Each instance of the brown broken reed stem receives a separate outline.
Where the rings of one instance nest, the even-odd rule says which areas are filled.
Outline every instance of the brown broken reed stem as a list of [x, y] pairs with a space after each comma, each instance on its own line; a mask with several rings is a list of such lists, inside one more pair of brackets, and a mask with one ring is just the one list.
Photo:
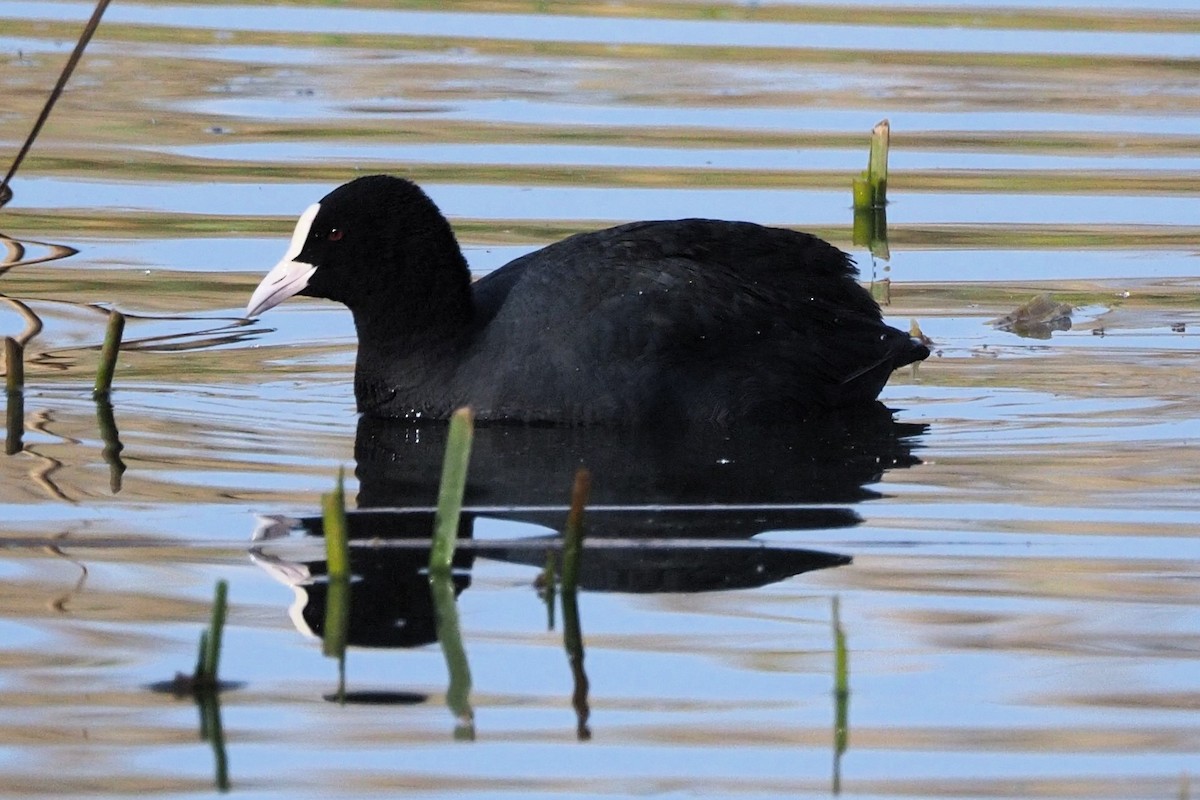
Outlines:
[[0, 184], [0, 206], [12, 195], [8, 185], [26, 156], [47, 119], [92, 37], [99, 25], [103, 14], [111, 0], [98, 0], [96, 8], [81, 34], [57, 81], [25, 141]]
[[6, 387], [8, 393], [21, 392], [24, 387], [23, 345], [12, 337], [5, 337], [5, 353]]
[[578, 580], [579, 562], [582, 548], [583, 532], [583, 513], [589, 497], [591, 485], [591, 473], [585, 468], [580, 468], [576, 473], [573, 487], [571, 505], [565, 529], [561, 572], [562, 590], [563, 594], [576, 592]]

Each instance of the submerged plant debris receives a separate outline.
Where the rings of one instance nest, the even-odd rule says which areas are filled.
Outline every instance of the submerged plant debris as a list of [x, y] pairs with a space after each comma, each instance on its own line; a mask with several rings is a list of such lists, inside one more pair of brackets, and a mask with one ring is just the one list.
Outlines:
[[1072, 326], [1071, 314], [1074, 308], [1069, 304], [1055, 301], [1049, 293], [1041, 293], [1008, 314], [989, 321], [991, 325], [999, 330], [1011, 332], [1024, 338], [1049, 339], [1053, 331], [1068, 331]]

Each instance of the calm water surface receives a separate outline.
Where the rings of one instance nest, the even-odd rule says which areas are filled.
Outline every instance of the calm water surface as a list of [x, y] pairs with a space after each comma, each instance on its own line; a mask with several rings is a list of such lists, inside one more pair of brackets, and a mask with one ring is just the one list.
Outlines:
[[[208, 796], [219, 790], [265, 797], [346, 796], [1183, 797], [1200, 774], [1200, 403], [1200, 284], [1200, 3], [1120, 2], [625, 3], [143, 2], [116, 0], [1, 211], [0, 331], [26, 342], [26, 392], [7, 401], [9, 454], [0, 463], [0, 796]], [[324, 301], [296, 300], [249, 324], [239, 320], [251, 288], [282, 252], [296, 214], [356, 174], [387, 171], [420, 180], [453, 221], [478, 274], [571, 232], [642, 217], [727, 216], [812, 230], [853, 252], [894, 325], [918, 321], [936, 353], [916, 371], [898, 372], [882, 397], [895, 412], [778, 434], [684, 443], [538, 431], [480, 432], [454, 589], [472, 682], [474, 743], [457, 740], [452, 686], [413, 538], [427, 535], [443, 430], [359, 424], [350, 388], [355, 339], [347, 312]], [[0, 2], [0, 164], [8, 167], [91, 9], [90, 2]], [[590, 715], [582, 719], [557, 607], [552, 631], [536, 585], [580, 460], [597, 474], [580, 603]], [[342, 464], [358, 507], [406, 509], [354, 516], [356, 605], [341, 706], [336, 662], [322, 655], [323, 556], [312, 517]], [[222, 674], [241, 685], [221, 695], [218, 735], [203, 741], [197, 705], [146, 688], [191, 667], [217, 579], [231, 585]], [[865, 166], [869, 129], [885, 117], [893, 128], [887, 258], [852, 239], [849, 179]], [[1043, 291], [1074, 308], [1069, 327], [1031, 339], [988, 324]], [[109, 418], [89, 395], [108, 308], [129, 317]], [[850, 693], [841, 737], [834, 688], [833, 598], [848, 644]]]

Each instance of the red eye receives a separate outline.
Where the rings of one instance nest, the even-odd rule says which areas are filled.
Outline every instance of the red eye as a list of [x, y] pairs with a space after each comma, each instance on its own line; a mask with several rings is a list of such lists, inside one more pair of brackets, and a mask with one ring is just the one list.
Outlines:
[[327, 236], [327, 239], [332, 242], [336, 242], [341, 240], [344, 235], [344, 230], [335, 228], [331, 229]]

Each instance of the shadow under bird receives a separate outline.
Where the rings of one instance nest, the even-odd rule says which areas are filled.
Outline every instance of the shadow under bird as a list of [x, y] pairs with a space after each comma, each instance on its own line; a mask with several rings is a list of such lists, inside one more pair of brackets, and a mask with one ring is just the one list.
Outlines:
[[287, 252], [254, 291], [245, 315], [252, 318], [297, 293], [345, 303], [352, 313], [358, 336], [355, 391], [359, 411], [379, 416], [441, 419], [469, 404], [479, 420], [569, 424], [728, 423], [791, 420], [828, 410], [873, 402], [895, 369], [928, 357], [927, 347], [884, 323], [878, 305], [856, 280], [857, 270], [847, 254], [811, 234], [741, 222], [698, 219], [636, 222], [570, 237], [519, 258], [474, 282], [449, 222], [417, 184], [392, 176], [361, 177], [337, 188], [300, 215]]

